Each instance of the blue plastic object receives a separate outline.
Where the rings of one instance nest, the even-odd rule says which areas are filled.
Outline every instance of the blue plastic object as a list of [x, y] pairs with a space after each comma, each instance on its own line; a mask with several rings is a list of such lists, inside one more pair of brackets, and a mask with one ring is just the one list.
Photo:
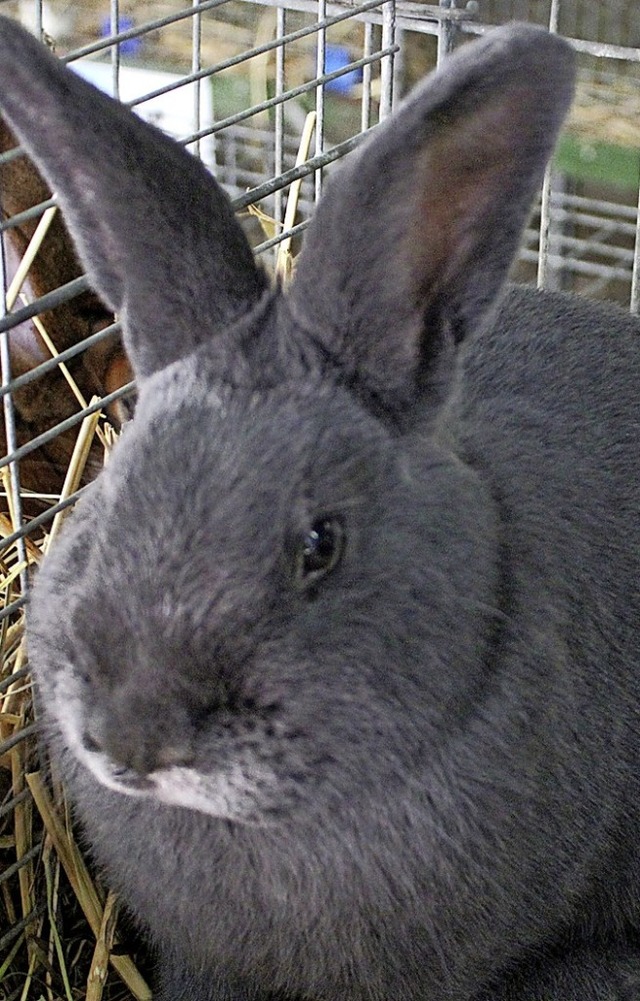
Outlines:
[[[348, 72], [326, 83], [326, 90], [345, 96], [350, 96], [355, 86], [362, 82], [362, 67]], [[330, 73], [347, 66], [352, 60], [349, 50], [346, 46], [335, 44], [327, 44], [325, 51], [325, 72]]]
[[[136, 37], [125, 40], [120, 43], [120, 54], [124, 56], [138, 56], [143, 45], [141, 37]], [[119, 16], [118, 27], [118, 32], [124, 32], [134, 27], [135, 23], [132, 17], [125, 15]], [[101, 21], [101, 37], [106, 38], [112, 34], [112, 25], [110, 17], [108, 16]]]

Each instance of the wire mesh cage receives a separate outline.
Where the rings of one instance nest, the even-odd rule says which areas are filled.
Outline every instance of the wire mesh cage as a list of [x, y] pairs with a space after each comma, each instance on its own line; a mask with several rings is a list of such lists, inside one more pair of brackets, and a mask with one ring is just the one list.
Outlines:
[[[514, 278], [615, 300], [640, 312], [640, 26], [634, 0], [476, 0], [428, 4], [406, 0], [296, 0], [279, 4], [266, 0], [145, 0], [141, 2], [4, 0], [0, 12], [21, 20], [79, 73], [173, 135], [205, 163], [228, 192], [253, 247], [268, 269], [285, 281], [326, 176], [394, 106], [411, 85], [455, 48], [494, 25], [514, 18], [544, 25], [572, 39], [580, 57], [577, 101], [528, 229]], [[0, 509], [0, 642], [0, 999], [149, 996], [126, 925], [114, 930], [115, 901], [93, 878], [77, 847], [69, 819], [52, 801], [61, 797], [55, 782], [42, 780], [24, 634], [29, 583], [80, 493], [101, 468], [133, 406], [135, 389], [119, 337], [119, 323], [89, 290], [51, 192], [0, 123], [1, 278], [0, 349], [3, 406]]]
[[[552, 236], [545, 283], [597, 297], [613, 298], [625, 304], [632, 297], [634, 312], [637, 308], [637, 259], [635, 255], [640, 134], [637, 110], [640, 97], [640, 71], [637, 56], [640, 28], [634, 4], [621, 0], [595, 4], [574, 0], [558, 3], [517, 0], [489, 0], [483, 6], [487, 17], [496, 23], [515, 17], [551, 27], [573, 40], [580, 55], [579, 81], [570, 124], [562, 139], [556, 161], [557, 171], [551, 193]], [[529, 229], [522, 258], [536, 266], [538, 261], [537, 233]]]

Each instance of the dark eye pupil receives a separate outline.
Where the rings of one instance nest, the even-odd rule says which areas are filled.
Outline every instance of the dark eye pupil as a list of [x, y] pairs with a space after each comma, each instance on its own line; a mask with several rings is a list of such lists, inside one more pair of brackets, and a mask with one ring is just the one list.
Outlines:
[[329, 572], [337, 565], [342, 551], [343, 533], [341, 524], [335, 519], [325, 518], [315, 522], [302, 541], [300, 568], [304, 581], [315, 580]]

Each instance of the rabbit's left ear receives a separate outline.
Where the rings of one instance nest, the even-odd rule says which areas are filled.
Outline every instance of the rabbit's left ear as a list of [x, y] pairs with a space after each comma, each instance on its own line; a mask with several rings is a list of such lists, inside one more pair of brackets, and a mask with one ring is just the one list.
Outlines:
[[127, 351], [138, 377], [143, 377], [181, 357], [222, 330], [256, 303], [267, 285], [225, 194], [200, 162], [167, 137], [70, 71], [16, 22], [2, 16], [0, 20], [0, 110], [57, 195], [70, 230], [94, 286], [106, 303], [122, 316]]
[[566, 43], [541, 29], [512, 24], [462, 48], [447, 60], [442, 70], [430, 76], [395, 115], [332, 178], [307, 232], [289, 297], [291, 311], [301, 325], [311, 331], [346, 377], [393, 411], [410, 406], [417, 394], [431, 393], [434, 404], [447, 383], [446, 374], [455, 344], [485, 321], [513, 260], [528, 213], [572, 96], [574, 75], [572, 51]]

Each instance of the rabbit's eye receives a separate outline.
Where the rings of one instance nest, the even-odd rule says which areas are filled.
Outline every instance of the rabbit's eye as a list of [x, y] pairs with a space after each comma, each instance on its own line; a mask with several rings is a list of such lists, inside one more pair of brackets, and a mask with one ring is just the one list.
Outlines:
[[334, 569], [340, 561], [344, 544], [344, 532], [342, 524], [337, 518], [329, 517], [319, 519], [313, 523], [309, 531], [301, 538], [297, 555], [297, 570], [299, 580], [302, 586], [306, 587], [315, 583]]

